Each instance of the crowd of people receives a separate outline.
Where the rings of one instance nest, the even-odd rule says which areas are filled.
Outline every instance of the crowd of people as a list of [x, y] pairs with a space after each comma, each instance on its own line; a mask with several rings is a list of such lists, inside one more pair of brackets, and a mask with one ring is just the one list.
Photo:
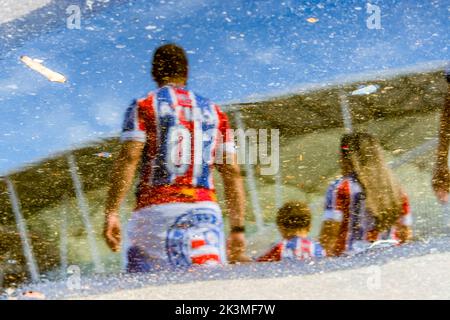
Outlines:
[[[325, 206], [319, 239], [315, 241], [309, 236], [312, 220], [308, 204], [300, 201], [289, 201], [277, 211], [276, 222], [282, 240], [260, 257], [249, 257], [246, 252], [245, 227], [245, 194], [233, 138], [229, 133], [230, 125], [226, 115], [218, 105], [188, 89], [188, 59], [183, 49], [173, 43], [158, 47], [153, 56], [152, 75], [159, 88], [136, 101], [126, 111], [121, 138], [122, 148], [113, 168], [108, 196], [106, 202], [104, 235], [107, 243], [113, 251], [119, 251], [121, 246], [121, 229], [119, 215], [119, 207], [133, 183], [134, 177], [140, 163], [139, 183], [136, 192], [137, 204], [127, 227], [129, 242], [127, 252], [129, 272], [143, 272], [172, 266], [215, 265], [256, 261], [267, 262], [289, 259], [299, 260], [344, 255], [365, 250], [378, 241], [388, 241], [394, 245], [400, 245], [412, 239], [412, 216], [407, 196], [385, 161], [382, 148], [375, 136], [365, 132], [346, 133], [341, 137], [340, 154], [341, 177], [330, 185], [325, 195]], [[433, 178], [433, 188], [441, 202], [448, 201], [449, 181], [448, 166], [449, 122], [450, 116], [449, 95], [447, 97], [441, 123], [437, 166]], [[229, 216], [229, 237], [226, 241], [221, 209], [218, 204], [212, 174], [214, 167], [221, 173]]]

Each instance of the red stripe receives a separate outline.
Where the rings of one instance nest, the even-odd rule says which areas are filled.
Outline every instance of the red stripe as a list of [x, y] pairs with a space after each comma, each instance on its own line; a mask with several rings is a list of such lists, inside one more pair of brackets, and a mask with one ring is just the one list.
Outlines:
[[143, 164], [141, 170], [142, 170], [141, 177], [139, 184], [142, 185], [148, 182], [150, 178], [152, 170], [151, 161], [155, 156], [157, 152], [157, 125], [155, 112], [153, 103], [154, 95], [150, 93], [147, 98], [138, 101], [138, 106], [139, 126], [141, 130], [145, 129], [147, 137], [147, 145], [146, 152], [147, 162]]
[[205, 245], [206, 243], [207, 242], [203, 239], [193, 239], [195, 240], [191, 240], [191, 248], [196, 249]]
[[220, 259], [218, 255], [216, 254], [207, 254], [203, 255], [197, 256], [191, 258], [192, 263], [195, 264], [204, 264], [209, 261], [213, 261], [220, 262]]
[[350, 182], [346, 179], [344, 179], [337, 189], [336, 205], [336, 209], [343, 212], [343, 220], [340, 229], [337, 241], [334, 249], [336, 255], [340, 255], [345, 251], [347, 244], [347, 239], [349, 223], [350, 213], [350, 199], [351, 195], [350, 186]]

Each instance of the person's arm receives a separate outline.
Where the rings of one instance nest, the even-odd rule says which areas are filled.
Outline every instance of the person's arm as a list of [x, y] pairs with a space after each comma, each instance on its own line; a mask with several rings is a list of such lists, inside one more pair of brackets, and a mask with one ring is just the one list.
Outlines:
[[224, 187], [225, 199], [229, 214], [230, 235], [227, 244], [227, 249], [228, 259], [230, 263], [252, 261], [245, 254], [245, 209], [246, 201], [244, 185], [237, 159], [236, 149], [233, 132], [230, 128], [230, 124], [227, 115], [221, 110], [219, 106], [214, 105], [219, 121], [218, 125], [219, 143], [216, 150], [216, 159], [215, 166], [221, 175]]
[[402, 225], [403, 224], [398, 224], [396, 227], [396, 234], [400, 243], [404, 243], [412, 240], [412, 230], [410, 226]]
[[402, 213], [395, 226], [395, 230], [396, 236], [400, 242], [400, 243], [404, 243], [412, 240], [413, 233], [411, 228], [413, 220], [411, 210], [409, 203], [409, 200], [406, 194], [403, 194], [402, 199]]
[[238, 228], [243, 228], [245, 225], [245, 203], [246, 203], [244, 186], [239, 167], [236, 160], [231, 164], [217, 164], [216, 166], [221, 175], [223, 181], [225, 194], [225, 199], [229, 214], [229, 222], [231, 231], [229, 241], [229, 256], [228, 258], [230, 263], [251, 261], [252, 260], [245, 255], [245, 235], [244, 231], [238, 232], [233, 232], [233, 229]]
[[329, 256], [333, 256], [334, 254], [334, 250], [338, 237], [341, 223], [336, 221], [330, 220], [324, 220], [322, 224], [319, 240], [321, 245], [324, 249], [328, 257]]
[[136, 170], [142, 155], [142, 151], [144, 146], [144, 142], [132, 141], [125, 141], [115, 162], [112, 171], [110, 184], [105, 207], [105, 217], [104, 236], [107, 243], [111, 250], [116, 252], [120, 250], [121, 235], [119, 211], [120, 206], [132, 185]]
[[[331, 186], [327, 192], [327, 202], [319, 239], [320, 243], [325, 250], [328, 256], [336, 256], [341, 254], [345, 249], [345, 234], [341, 234], [344, 226], [348, 225], [348, 219], [343, 217], [350, 217], [350, 206], [351, 190], [349, 182], [345, 181], [344, 183], [340, 183], [337, 187]], [[361, 201], [361, 196], [355, 197], [356, 201]], [[334, 194], [336, 197], [335, 201], [332, 201]]]
[[439, 143], [437, 151], [437, 158], [434, 170], [432, 182], [433, 189], [439, 201], [444, 202], [448, 202], [450, 185], [450, 177], [448, 163], [448, 158], [450, 138], [450, 84], [448, 84], [448, 90], [442, 114], [440, 122], [439, 135]]
[[245, 192], [240, 170], [239, 165], [235, 164], [222, 164], [216, 166], [221, 175], [223, 182], [226, 202], [229, 214], [230, 227], [243, 227], [245, 223]]

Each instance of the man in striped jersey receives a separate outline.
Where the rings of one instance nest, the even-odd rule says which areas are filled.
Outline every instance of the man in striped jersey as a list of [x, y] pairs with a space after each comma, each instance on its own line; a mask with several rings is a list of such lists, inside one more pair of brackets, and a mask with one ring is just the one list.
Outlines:
[[229, 262], [249, 261], [245, 255], [244, 220], [245, 195], [239, 167], [236, 163], [234, 140], [230, 134], [228, 118], [216, 104], [187, 89], [188, 63], [184, 50], [172, 43], [160, 47], [155, 51], [152, 68], [152, 75], [159, 87], [146, 97], [133, 103], [126, 112], [121, 139], [123, 144], [112, 173], [111, 183], [106, 204], [104, 234], [108, 245], [114, 252], [120, 249], [119, 207], [132, 183], [139, 161], [141, 161], [140, 178], [136, 194], [137, 205], [128, 224], [129, 246], [127, 253], [128, 261], [127, 267], [129, 272], [144, 272], [170, 266], [219, 265], [226, 263], [222, 214], [218, 205], [212, 177], [213, 167], [217, 168], [222, 175], [229, 214], [231, 232]]
[[311, 213], [309, 208], [305, 203], [293, 201], [285, 204], [279, 210], [277, 216], [277, 226], [283, 238], [283, 240], [271, 248], [273, 249], [257, 259], [258, 262], [268, 262], [286, 260], [302, 260], [321, 257], [325, 256], [325, 251], [320, 244], [314, 241], [308, 236], [311, 226]]

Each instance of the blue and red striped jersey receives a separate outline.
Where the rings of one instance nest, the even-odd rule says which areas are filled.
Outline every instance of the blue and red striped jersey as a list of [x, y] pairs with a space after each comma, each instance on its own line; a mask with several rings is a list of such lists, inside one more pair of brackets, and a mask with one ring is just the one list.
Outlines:
[[[375, 230], [375, 222], [373, 216], [366, 210], [364, 193], [359, 181], [352, 175], [348, 175], [340, 178], [331, 183], [326, 193], [324, 220], [329, 220], [341, 223], [338, 238], [335, 247], [336, 254], [340, 254], [344, 252], [353, 250], [356, 242], [361, 241], [373, 242], [377, 240], [384, 240], [391, 239], [398, 240], [396, 229], [394, 225], [389, 231], [381, 233]], [[408, 197], [404, 193], [402, 211], [396, 226], [412, 226], [412, 216], [409, 204]]]
[[137, 209], [155, 204], [178, 202], [216, 201], [212, 173], [212, 168], [218, 157], [222, 157], [223, 153], [235, 153], [234, 140], [226, 114], [214, 103], [183, 87], [168, 85], [151, 92], [146, 98], [134, 102], [126, 111], [121, 137], [121, 141], [139, 141], [145, 143], [137, 195], [138, 200]]
[[258, 262], [267, 262], [287, 260], [303, 260], [313, 258], [318, 258], [326, 256], [325, 250], [323, 248], [320, 244], [308, 238], [297, 237], [293, 237], [289, 239], [285, 239], [274, 246], [272, 248], [269, 252], [262, 256], [257, 259]]

